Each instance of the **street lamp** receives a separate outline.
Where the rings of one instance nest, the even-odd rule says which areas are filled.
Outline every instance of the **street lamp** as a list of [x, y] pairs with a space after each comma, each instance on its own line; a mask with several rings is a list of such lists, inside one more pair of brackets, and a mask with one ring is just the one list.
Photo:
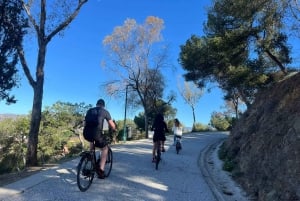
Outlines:
[[125, 100], [125, 110], [124, 114], [125, 112], [124, 116], [124, 120], [123, 135], [123, 140], [125, 143], [126, 139], [126, 113], [127, 109], [126, 111], [127, 107], [127, 97], [128, 85], [126, 85]]

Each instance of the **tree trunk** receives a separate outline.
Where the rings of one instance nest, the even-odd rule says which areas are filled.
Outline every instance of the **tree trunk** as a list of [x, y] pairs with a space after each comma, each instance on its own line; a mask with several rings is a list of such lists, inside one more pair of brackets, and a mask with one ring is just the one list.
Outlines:
[[238, 88], [237, 88], [240, 98], [242, 101], [242, 103], [243, 101], [246, 105], [248, 109], [251, 105], [250, 101], [249, 100], [245, 94], [244, 93], [242, 89]]
[[37, 80], [33, 86], [34, 95], [33, 102], [30, 127], [28, 143], [27, 150], [26, 166], [36, 166], [38, 163], [37, 157], [38, 137], [40, 127], [41, 117], [42, 103], [43, 97], [44, 75], [44, 69], [46, 50], [46, 44], [42, 44], [44, 45], [41, 45], [39, 51], [37, 68], [36, 73], [36, 80]]
[[193, 120], [193, 131], [195, 128], [196, 119], [195, 116], [195, 108], [192, 106]]
[[266, 52], [267, 55], [278, 65], [280, 69], [284, 74], [285, 75], [287, 75], [288, 74], [286, 69], [276, 56], [273, 55], [270, 50], [267, 49]]
[[235, 111], [236, 119], [239, 119], [238, 109], [238, 105], [235, 106]]
[[[23, 47], [18, 47], [18, 52], [21, 63], [25, 74], [29, 82], [33, 89], [34, 93], [32, 109], [31, 119], [27, 151], [26, 166], [32, 166], [37, 165], [37, 158], [38, 136], [40, 127], [42, 106], [43, 95], [44, 79], [44, 69], [47, 45], [53, 37], [70, 24], [75, 18], [78, 14], [81, 8], [88, 0], [83, 0], [77, 1], [77, 6], [73, 12], [63, 21], [47, 36], [45, 35], [47, 29], [46, 24], [46, 17], [47, 19], [46, 10], [46, 0], [42, 0], [40, 3], [40, 7], [39, 22], [35, 21], [35, 19], [31, 13], [31, 3], [26, 4], [25, 1], [22, 1], [23, 7], [25, 12], [27, 13], [29, 22], [32, 24], [37, 34], [38, 45], [39, 50], [38, 53], [36, 69], [36, 82], [33, 78], [31, 74], [24, 55]], [[52, 23], [51, 20], [50, 18], [50, 23]]]
[[239, 117], [238, 111], [239, 105], [239, 97], [235, 97], [233, 101], [234, 108], [235, 112], [236, 119], [240, 118]]
[[44, 84], [40, 83], [34, 88], [34, 97], [32, 110], [30, 128], [29, 134], [27, 154], [26, 165], [29, 166], [36, 166], [37, 164], [37, 153], [38, 139], [38, 135], [40, 126], [41, 116], [42, 101], [43, 93], [43, 85]]

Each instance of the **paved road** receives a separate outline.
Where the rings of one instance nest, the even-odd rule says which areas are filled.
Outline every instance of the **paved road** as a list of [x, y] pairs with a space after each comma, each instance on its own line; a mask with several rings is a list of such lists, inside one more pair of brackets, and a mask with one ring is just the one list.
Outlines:
[[80, 192], [77, 186], [76, 179], [76, 165], [78, 164], [79, 158], [73, 160], [56, 167], [43, 171], [32, 176], [0, 188], [0, 201], [31, 201], [62, 200], [91, 201], [95, 200], [99, 201], [118, 201], [122, 200], [137, 201], [184, 201], [215, 201], [217, 198], [207, 183], [200, 170], [199, 165], [199, 158], [200, 154], [206, 147], [226, 138], [226, 135], [221, 133], [194, 133], [183, 136], [183, 149], [178, 156], [175, 152], [175, 148], [172, 144], [172, 137], [169, 137], [166, 142], [166, 151], [162, 156], [162, 163], [160, 163], [158, 170], [155, 170], [155, 164], [151, 163], [152, 155], [151, 156], [152, 143], [151, 139], [146, 139], [112, 146], [114, 157], [113, 169], [109, 178], [102, 180], [96, 178], [90, 188], [85, 192]]

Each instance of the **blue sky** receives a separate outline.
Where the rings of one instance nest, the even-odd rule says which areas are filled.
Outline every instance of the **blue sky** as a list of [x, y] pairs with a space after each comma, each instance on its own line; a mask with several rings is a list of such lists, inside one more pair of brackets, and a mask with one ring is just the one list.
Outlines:
[[[178, 62], [178, 57], [181, 47], [192, 34], [202, 35], [203, 25], [206, 19], [206, 9], [212, 1], [206, 0], [128, 0], [91, 0], [86, 3], [77, 17], [65, 32], [63, 37], [56, 36], [48, 45], [45, 69], [45, 81], [44, 90], [43, 107], [49, 106], [58, 101], [77, 103], [84, 102], [87, 104], [95, 104], [97, 99], [104, 98], [107, 102], [106, 106], [115, 120], [119, 120], [124, 118], [124, 110], [125, 100], [119, 99], [107, 99], [100, 86], [108, 79], [113, 79], [113, 75], [109, 74], [102, 69], [100, 64], [104, 56], [102, 42], [105, 36], [111, 34], [115, 26], [121, 26], [128, 17], [134, 19], [139, 23], [143, 23], [147, 16], [156, 16], [164, 20], [165, 28], [162, 33], [164, 39], [170, 46], [170, 60], [177, 70], [165, 72], [167, 84], [166, 92], [172, 90], [177, 91], [177, 78], [181, 76], [184, 72]], [[0, 113], [28, 114], [32, 107], [33, 91], [21, 69], [20, 71], [21, 87], [12, 90], [18, 100], [17, 104], [7, 105], [2, 101], [0, 104]], [[215, 87], [210, 93], [206, 92], [199, 101], [196, 108], [196, 121], [205, 124], [209, 123], [211, 113], [214, 111], [220, 111], [224, 104], [221, 91]], [[177, 118], [182, 121], [185, 126], [191, 126], [193, 121], [191, 107], [185, 104], [178, 92], [176, 102], [173, 103], [173, 107], [177, 108]], [[30, 41], [26, 47], [27, 58], [33, 75], [35, 72], [36, 50]], [[127, 111], [127, 117], [132, 118], [137, 115], [137, 111]]]

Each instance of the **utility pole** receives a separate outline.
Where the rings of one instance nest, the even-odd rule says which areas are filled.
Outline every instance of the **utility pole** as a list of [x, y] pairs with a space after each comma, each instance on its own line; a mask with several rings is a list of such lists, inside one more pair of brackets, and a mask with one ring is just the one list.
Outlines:
[[125, 106], [124, 119], [123, 134], [123, 140], [125, 143], [126, 139], [126, 120], [127, 106], [127, 97], [128, 85], [126, 85], [125, 100]]

